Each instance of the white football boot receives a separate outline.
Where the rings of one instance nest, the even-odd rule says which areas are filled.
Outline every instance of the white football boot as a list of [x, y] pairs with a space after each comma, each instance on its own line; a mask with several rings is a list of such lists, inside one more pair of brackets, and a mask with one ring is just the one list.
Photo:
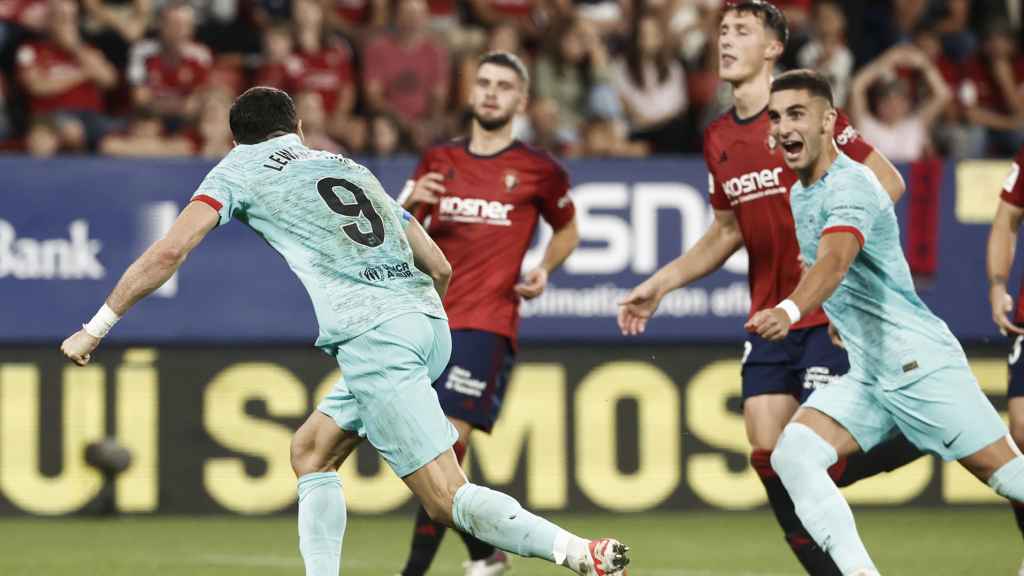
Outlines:
[[508, 557], [502, 550], [496, 550], [491, 556], [477, 561], [467, 561], [462, 564], [465, 570], [465, 576], [501, 576], [510, 570], [510, 566]]

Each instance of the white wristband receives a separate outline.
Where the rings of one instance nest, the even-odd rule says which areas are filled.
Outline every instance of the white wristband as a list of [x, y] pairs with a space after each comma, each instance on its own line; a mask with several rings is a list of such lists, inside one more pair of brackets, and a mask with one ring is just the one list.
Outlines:
[[119, 321], [120, 317], [105, 303], [87, 324], [83, 324], [83, 330], [95, 338], [102, 338], [106, 336], [114, 325]]
[[792, 300], [786, 299], [779, 303], [776, 307], [781, 309], [786, 313], [790, 320], [791, 324], [795, 324], [800, 321], [802, 316], [799, 308]]

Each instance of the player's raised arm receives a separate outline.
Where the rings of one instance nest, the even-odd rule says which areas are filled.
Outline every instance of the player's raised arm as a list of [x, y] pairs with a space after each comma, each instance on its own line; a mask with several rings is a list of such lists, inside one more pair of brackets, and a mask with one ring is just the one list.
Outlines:
[[77, 364], [83, 366], [89, 362], [91, 353], [114, 324], [137, 302], [164, 284], [178, 269], [192, 250], [219, 221], [218, 213], [209, 206], [200, 202], [191, 202], [181, 213], [166, 235], [152, 245], [125, 271], [112, 292], [94, 318], [62, 343], [61, 350], [66, 356]]
[[1019, 227], [1024, 219], [1024, 209], [1001, 200], [991, 228], [987, 249], [987, 268], [990, 285], [990, 300], [993, 321], [1002, 333], [1024, 334], [1024, 329], [1016, 327], [1007, 314], [1013, 310], [1013, 301], [1007, 290], [1007, 282], [1014, 257]]
[[730, 256], [743, 246], [743, 238], [734, 212], [730, 210], [716, 210], [714, 221], [697, 243], [689, 250], [661, 268], [652, 276], [632, 290], [628, 296], [620, 302], [618, 321], [620, 329], [624, 335], [637, 335], [644, 331], [648, 320], [655, 312], [661, 299], [671, 291], [685, 286], [707, 275], [721, 267]]
[[413, 253], [414, 263], [418, 269], [432, 278], [438, 295], [443, 298], [446, 293], [452, 277], [452, 267], [437, 244], [432, 240], [416, 219], [406, 215], [405, 233]]

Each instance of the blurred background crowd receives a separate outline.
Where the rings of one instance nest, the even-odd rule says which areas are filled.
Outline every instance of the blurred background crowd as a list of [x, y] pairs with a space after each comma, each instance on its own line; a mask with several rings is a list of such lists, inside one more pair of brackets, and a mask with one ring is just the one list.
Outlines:
[[[293, 95], [310, 145], [331, 151], [380, 156], [413, 152], [464, 132], [468, 118], [466, 104], [477, 57], [491, 49], [517, 52], [532, 69], [531, 102], [527, 114], [516, 120], [519, 138], [564, 157], [698, 153], [704, 126], [730, 106], [730, 88], [717, 80], [716, 33], [722, 0], [0, 0], [0, 151], [46, 156], [67, 152], [123, 156], [222, 156], [232, 147], [226, 114], [235, 95], [255, 84], [278, 86]], [[1024, 57], [1021, 52], [1021, 0], [777, 0], [790, 22], [791, 38], [779, 69], [810, 66], [828, 75], [855, 127], [894, 161], [912, 161], [935, 155], [952, 158], [1012, 155], [1024, 141]]]

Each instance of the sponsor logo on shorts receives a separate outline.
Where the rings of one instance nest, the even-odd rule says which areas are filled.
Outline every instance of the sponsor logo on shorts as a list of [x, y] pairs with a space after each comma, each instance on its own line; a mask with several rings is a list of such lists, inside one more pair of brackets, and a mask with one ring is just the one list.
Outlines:
[[403, 262], [394, 265], [386, 264], [375, 265], [366, 267], [360, 274], [363, 279], [372, 282], [381, 282], [399, 278], [411, 278], [413, 274], [408, 263]]
[[803, 385], [804, 389], [818, 389], [833, 383], [839, 379], [839, 375], [834, 375], [829, 367], [809, 367], [805, 373]]
[[474, 379], [471, 372], [464, 368], [457, 366], [453, 366], [450, 371], [445, 386], [446, 389], [452, 390], [458, 393], [479, 398], [487, 388], [487, 383], [482, 380]]

